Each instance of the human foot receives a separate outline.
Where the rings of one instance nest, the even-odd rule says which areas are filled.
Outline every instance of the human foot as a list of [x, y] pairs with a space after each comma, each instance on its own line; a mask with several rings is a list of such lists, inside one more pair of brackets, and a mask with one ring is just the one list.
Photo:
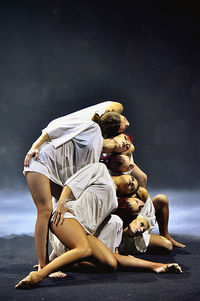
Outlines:
[[175, 263], [165, 264], [159, 263], [156, 265], [158, 266], [152, 269], [157, 273], [183, 273], [182, 268], [178, 265], [180, 264]]
[[170, 236], [164, 236], [169, 240], [170, 240], [173, 246], [176, 247], [180, 248], [184, 248], [187, 246], [183, 244], [178, 242], [175, 240]]
[[15, 288], [22, 289], [27, 289], [36, 284], [42, 281], [43, 279], [38, 272], [31, 272], [29, 275], [20, 281], [19, 282], [16, 286], [15, 284]]
[[64, 273], [60, 271], [58, 271], [53, 273], [52, 273], [47, 277], [52, 278], [63, 278], [67, 277], [68, 274]]

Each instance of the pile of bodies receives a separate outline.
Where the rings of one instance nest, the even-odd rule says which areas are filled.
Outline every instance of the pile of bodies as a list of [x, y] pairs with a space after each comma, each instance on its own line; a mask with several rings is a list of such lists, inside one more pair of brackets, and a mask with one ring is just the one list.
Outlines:
[[[17, 284], [16, 288], [30, 287], [40, 282], [47, 276], [56, 277], [65, 277], [66, 274], [58, 271], [61, 267], [72, 268], [97, 269], [103, 271], [112, 271], [118, 268], [146, 269], [157, 273], [171, 272], [182, 273], [181, 267], [176, 263], [165, 264], [142, 260], [130, 255], [156, 248], [172, 250], [173, 246], [180, 247], [185, 246], [171, 238], [168, 230], [169, 208], [167, 196], [160, 194], [151, 199], [146, 188], [147, 176], [133, 160], [133, 153], [135, 149], [131, 136], [124, 132], [130, 124], [122, 114], [123, 108], [121, 103], [108, 101], [87, 108], [54, 120], [43, 130], [41, 135], [33, 144], [25, 158], [24, 165], [24, 173], [38, 213], [35, 231], [35, 242], [38, 261], [38, 271], [32, 272]], [[50, 232], [50, 240], [53, 250], [49, 258], [47, 254], [47, 241], [48, 232]], [[157, 220], [161, 235], [150, 234]]]

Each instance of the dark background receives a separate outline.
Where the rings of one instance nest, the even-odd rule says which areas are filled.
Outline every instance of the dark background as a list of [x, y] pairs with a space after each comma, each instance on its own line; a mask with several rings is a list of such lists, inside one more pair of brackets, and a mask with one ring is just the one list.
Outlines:
[[84, 107], [108, 100], [121, 101], [125, 108], [124, 114], [129, 120], [131, 124], [129, 131], [134, 137], [136, 163], [148, 174], [149, 185], [153, 188], [157, 187], [189, 189], [197, 188], [199, 183], [200, 149], [199, 105], [200, 91], [200, 19], [197, 13], [197, 8], [191, 5], [183, 7], [182, 3], [166, 1], [155, 2], [151, 1], [79, 1], [75, 0], [67, 1], [43, 0], [13, 1], [0, 1], [0, 133], [0, 180], [2, 189], [24, 189], [26, 185], [22, 172], [24, 156], [34, 140], [40, 135], [42, 129], [53, 119]]

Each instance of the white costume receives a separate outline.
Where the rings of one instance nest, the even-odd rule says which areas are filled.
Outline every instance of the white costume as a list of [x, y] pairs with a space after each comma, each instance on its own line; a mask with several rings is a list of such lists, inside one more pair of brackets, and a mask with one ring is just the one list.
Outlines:
[[[116, 189], [105, 165], [101, 163], [94, 163], [86, 166], [80, 170], [65, 182], [65, 185], [69, 187], [72, 191], [73, 196], [67, 203], [68, 207], [73, 210], [75, 216], [69, 212], [65, 212], [64, 218], [75, 218], [82, 226], [87, 234], [94, 234], [98, 229], [98, 233], [97, 237], [101, 237], [103, 242], [112, 249], [114, 250], [121, 240], [122, 230], [122, 221], [117, 218], [111, 217], [110, 224], [108, 220], [104, 220], [118, 207], [118, 203], [116, 195]], [[65, 248], [57, 238], [51, 233], [50, 239], [54, 252], [59, 255], [65, 252]], [[115, 223], [119, 223], [118, 228], [111, 233], [105, 229], [103, 230], [104, 226], [110, 229]], [[54, 213], [58, 203], [54, 203]], [[103, 227], [98, 228], [103, 222]]]
[[145, 203], [143, 208], [141, 209], [140, 216], [144, 217], [148, 222], [149, 226], [149, 228], [140, 236], [131, 237], [124, 234], [123, 235], [121, 243], [119, 249], [122, 253], [133, 253], [138, 251], [143, 253], [146, 252], [148, 245], [149, 245], [150, 235], [155, 225], [156, 219], [155, 215], [155, 211], [153, 203], [149, 195], [148, 194], [148, 198]]
[[24, 168], [24, 171], [32, 171], [40, 173], [46, 176], [58, 185], [63, 186], [67, 178], [71, 177], [74, 173], [87, 164], [91, 163], [98, 162], [102, 151], [103, 140], [100, 127], [94, 122], [91, 119], [95, 112], [101, 115], [112, 102], [108, 101], [95, 105], [56, 119], [49, 123], [47, 127], [42, 131], [48, 134], [51, 141], [49, 142], [45, 142], [40, 148], [39, 157], [37, 161], [33, 158], [31, 160], [29, 166]]

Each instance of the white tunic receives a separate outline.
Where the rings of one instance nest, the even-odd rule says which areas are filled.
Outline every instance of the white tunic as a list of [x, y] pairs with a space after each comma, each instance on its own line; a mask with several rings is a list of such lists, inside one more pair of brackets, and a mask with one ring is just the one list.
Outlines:
[[101, 154], [103, 144], [103, 140], [100, 127], [95, 122], [82, 120], [75, 118], [66, 121], [64, 126], [59, 126], [52, 122], [47, 126], [46, 131], [49, 135], [51, 142], [45, 142], [40, 148], [39, 157], [38, 161], [32, 158], [28, 167], [24, 167], [24, 171], [34, 171], [43, 174], [57, 184], [63, 186], [66, 180], [70, 177], [77, 171], [87, 164], [91, 163], [98, 162]]
[[24, 171], [32, 171], [40, 173], [46, 176], [57, 184], [63, 186], [65, 181], [78, 170], [87, 164], [95, 162], [98, 162], [102, 151], [103, 140], [99, 126], [91, 120], [91, 119], [95, 112], [101, 115], [112, 102], [110, 101], [106, 101], [89, 107], [56, 119], [49, 123], [47, 127], [42, 131], [49, 134], [51, 142], [43, 144], [40, 148], [39, 159], [36, 161], [33, 157], [31, 160], [29, 166], [24, 168]]
[[[64, 218], [74, 218], [81, 224], [85, 231], [89, 234], [94, 234], [97, 230], [101, 224], [110, 213], [117, 209], [118, 203], [116, 195], [116, 189], [114, 184], [111, 178], [105, 165], [101, 163], [94, 163], [86, 166], [80, 170], [64, 183], [72, 190], [73, 197], [67, 202], [67, 206], [75, 212], [75, 216], [68, 212], [65, 213]], [[59, 255], [65, 251], [65, 248], [57, 238], [51, 233], [50, 237], [50, 241], [54, 250], [57, 255]], [[108, 230], [106, 235], [104, 232], [104, 243], [111, 240], [116, 245], [115, 238], [110, 236], [111, 234]], [[57, 206], [57, 202], [54, 202], [53, 211], [55, 212]]]
[[155, 215], [155, 211], [153, 203], [149, 195], [148, 194], [148, 199], [147, 199], [143, 208], [141, 209], [140, 216], [144, 217], [148, 222], [149, 224], [149, 228], [140, 236], [131, 237], [124, 234], [123, 235], [122, 241], [120, 245], [119, 250], [124, 253], [128, 253], [130, 254], [138, 251], [143, 253], [146, 252], [148, 245], [149, 245], [150, 235], [155, 225], [156, 219]]

